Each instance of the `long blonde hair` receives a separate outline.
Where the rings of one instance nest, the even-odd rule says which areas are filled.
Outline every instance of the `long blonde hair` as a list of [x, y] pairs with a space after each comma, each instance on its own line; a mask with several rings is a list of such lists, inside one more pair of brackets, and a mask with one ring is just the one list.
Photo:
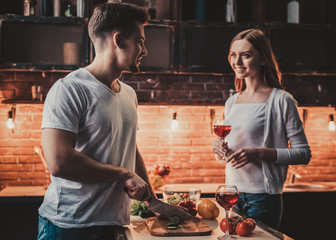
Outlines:
[[[282, 84], [281, 86], [282, 75], [279, 69], [279, 67], [269, 41], [267, 37], [264, 32], [258, 29], [248, 29], [237, 34], [232, 40], [230, 45], [230, 49], [228, 59], [230, 63], [231, 55], [231, 50], [233, 42], [237, 40], [245, 39], [251, 43], [255, 50], [259, 52], [265, 64], [262, 68], [263, 79], [265, 84], [270, 87], [273, 87], [283, 89]], [[235, 76], [235, 87], [237, 92], [243, 91], [246, 87], [245, 79], [240, 79]]]

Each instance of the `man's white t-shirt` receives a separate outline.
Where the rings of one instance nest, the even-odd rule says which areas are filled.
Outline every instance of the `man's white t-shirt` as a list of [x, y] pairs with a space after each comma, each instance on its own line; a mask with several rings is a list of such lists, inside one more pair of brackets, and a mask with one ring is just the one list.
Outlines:
[[[100, 82], [86, 69], [82, 68], [71, 73], [64, 78], [59, 80], [53, 85], [48, 94], [44, 105], [42, 125], [42, 129], [49, 128], [64, 130], [77, 134], [76, 150], [99, 162], [123, 167], [135, 171], [137, 115], [137, 100], [135, 91], [129, 86], [120, 82], [120, 92], [116, 93]], [[123, 190], [123, 184], [119, 182], [96, 184], [85, 184], [51, 176], [51, 183], [46, 192], [43, 203], [39, 209], [39, 214], [59, 227], [68, 228], [74, 228], [103, 225], [124, 225], [129, 224], [130, 216], [130, 199]]]

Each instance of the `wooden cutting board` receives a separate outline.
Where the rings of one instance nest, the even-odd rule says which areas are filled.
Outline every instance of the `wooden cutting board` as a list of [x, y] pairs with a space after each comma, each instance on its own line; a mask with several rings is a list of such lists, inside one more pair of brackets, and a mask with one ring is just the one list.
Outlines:
[[151, 217], [145, 219], [147, 227], [151, 235], [158, 236], [199, 236], [210, 235], [212, 231], [206, 223], [205, 223], [201, 218], [199, 222], [195, 223], [194, 221], [190, 220], [184, 220], [178, 225], [178, 229], [174, 230], [168, 230], [166, 227], [169, 221], [164, 219], [160, 219], [156, 217]]

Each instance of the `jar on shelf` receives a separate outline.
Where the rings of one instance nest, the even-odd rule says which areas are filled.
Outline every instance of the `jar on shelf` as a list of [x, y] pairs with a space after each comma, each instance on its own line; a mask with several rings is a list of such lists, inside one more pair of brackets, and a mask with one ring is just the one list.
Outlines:
[[287, 8], [287, 22], [290, 23], [294, 23], [298, 24], [299, 22], [299, 2], [296, 0], [292, 0], [288, 3]]
[[155, 0], [146, 0], [145, 3], [145, 5], [148, 11], [148, 16], [149, 14], [150, 19], [156, 19], [156, 4]]
[[66, 8], [65, 12], [65, 16], [70, 17], [75, 16], [75, 7], [71, 5], [67, 5]]
[[58, 17], [61, 16], [61, 0], [54, 0], [53, 5], [53, 15], [54, 17]]
[[237, 20], [237, 5], [236, 0], [227, 0], [226, 7], [226, 22], [233, 23], [235, 23]]
[[35, 15], [35, 12], [36, 0], [24, 0], [24, 14], [22, 15], [27, 16], [31, 16]]
[[77, 9], [76, 7], [77, 13], [77, 17], [84, 18], [85, 16], [85, 0], [77, 0]]

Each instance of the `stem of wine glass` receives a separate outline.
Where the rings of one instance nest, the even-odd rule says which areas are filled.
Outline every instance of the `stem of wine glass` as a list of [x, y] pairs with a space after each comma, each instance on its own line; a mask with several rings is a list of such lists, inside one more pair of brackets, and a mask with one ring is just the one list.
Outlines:
[[[227, 158], [227, 153], [225, 153], [225, 154], [222, 158], [222, 160], [226, 162]], [[221, 142], [224, 143], [225, 143], [225, 138], [221, 138]]]
[[229, 224], [228, 211], [224, 208], [225, 209], [226, 219], [226, 230], [225, 234], [224, 239], [229, 239], [230, 238], [229, 233]]

